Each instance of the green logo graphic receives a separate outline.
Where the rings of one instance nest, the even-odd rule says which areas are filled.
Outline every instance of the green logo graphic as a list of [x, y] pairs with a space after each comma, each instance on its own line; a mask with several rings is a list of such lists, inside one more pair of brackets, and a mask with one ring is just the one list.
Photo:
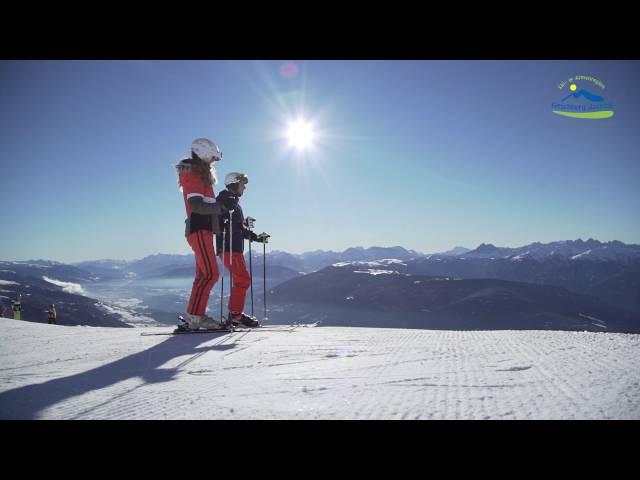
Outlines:
[[[612, 117], [614, 115], [613, 104], [605, 98], [603, 90], [607, 89], [604, 83], [594, 77], [579, 75], [562, 82], [557, 86], [562, 92], [563, 99], [558, 102], [552, 102], [552, 112], [559, 115], [575, 118], [590, 119], [603, 119]], [[596, 87], [601, 90], [595, 90]]]

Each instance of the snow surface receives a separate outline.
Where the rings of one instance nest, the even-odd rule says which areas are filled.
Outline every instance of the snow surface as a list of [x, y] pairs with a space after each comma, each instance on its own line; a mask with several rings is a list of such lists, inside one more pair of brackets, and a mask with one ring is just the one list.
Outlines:
[[[1, 262], [4, 264], [22, 265], [25, 266], [37, 268], [50, 268], [53, 266], [51, 265], [45, 265], [26, 262], [22, 262], [17, 261], [13, 262]], [[48, 263], [54, 264], [57, 262], [50, 262]]]
[[399, 274], [399, 272], [390, 270], [374, 269], [369, 269], [365, 270], [356, 270], [352, 272], [354, 273], [367, 274], [375, 276], [377, 275], [388, 274]]
[[100, 302], [94, 304], [97, 308], [106, 313], [118, 315], [122, 321], [131, 326], [157, 326], [162, 324], [151, 317], [129, 310], [130, 308], [134, 307], [144, 309], [148, 309], [148, 306], [141, 306], [142, 301], [135, 299], [122, 299], [122, 300], [107, 304], [108, 303]]
[[370, 261], [354, 261], [338, 262], [331, 265], [334, 267], [356, 266], [369, 267], [381, 267], [395, 265], [407, 266], [406, 262], [396, 259], [380, 259], [382, 260]]
[[570, 260], [576, 260], [582, 257], [590, 255], [592, 252], [592, 250], [588, 250], [586, 251], [581, 253], [571, 257], [570, 256]]
[[48, 276], [43, 276], [42, 279], [47, 282], [55, 285], [61, 287], [63, 291], [67, 293], [81, 295], [86, 297], [86, 293], [80, 284], [75, 283], [71, 282], [66, 282], [47, 277]]
[[143, 336], [139, 333], [168, 331], [166, 327], [127, 329], [59, 326], [0, 318], [0, 419], [28, 418], [41, 419], [530, 419], [640, 419], [640, 335], [585, 332], [532, 331], [448, 331], [328, 327], [298, 328], [294, 331], [262, 331], [176, 336]]

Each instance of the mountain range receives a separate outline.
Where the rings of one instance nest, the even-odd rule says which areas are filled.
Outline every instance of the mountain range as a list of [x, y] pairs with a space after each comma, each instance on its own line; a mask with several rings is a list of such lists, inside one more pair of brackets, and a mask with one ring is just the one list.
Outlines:
[[601, 299], [623, 308], [640, 312], [640, 245], [627, 245], [620, 242], [602, 243], [591, 239], [585, 242], [581, 240], [546, 244], [536, 243], [517, 248], [499, 248], [489, 244], [482, 244], [476, 249], [459, 256], [430, 255], [407, 264], [406, 273], [426, 275], [442, 275], [468, 279], [495, 279], [563, 287], [578, 293], [594, 295]]
[[[12, 265], [8, 262], [0, 262], [0, 315], [13, 318], [12, 302], [21, 297], [22, 313], [22, 319], [43, 323], [47, 322], [47, 310], [51, 304], [55, 304], [58, 316], [58, 323], [66, 325], [84, 325], [108, 327], [130, 327], [120, 316], [105, 308], [96, 300], [83, 295], [81, 286], [75, 283], [58, 281], [56, 277], [63, 276], [69, 274], [66, 278], [72, 278], [78, 280], [79, 273], [75, 267], [65, 268], [70, 266], [46, 264], [47, 262], [41, 264], [29, 262], [29, 266], [22, 263]], [[37, 274], [27, 271], [30, 267]]]
[[[508, 298], [525, 298], [527, 307], [521, 311], [526, 319], [513, 318], [523, 325], [566, 325], [577, 328], [585, 317], [599, 318], [610, 329], [625, 329], [634, 324], [633, 315], [640, 313], [640, 245], [632, 245], [617, 241], [580, 240], [543, 243], [538, 242], [516, 248], [502, 247], [484, 243], [473, 249], [457, 247], [447, 252], [426, 254], [398, 247], [350, 248], [342, 252], [318, 251], [295, 254], [279, 251], [267, 252], [267, 287], [273, 292], [268, 300], [275, 314], [295, 311], [301, 317], [317, 310], [322, 316], [332, 309], [338, 309], [342, 315], [344, 308], [375, 309], [372, 317], [388, 315], [381, 325], [398, 324], [392, 312], [406, 312], [403, 322], [409, 325], [421, 324], [425, 316], [415, 317], [417, 311], [433, 310], [421, 295], [410, 301], [402, 295], [401, 286], [410, 278], [418, 285], [426, 282], [432, 288], [445, 277], [444, 283], [456, 287], [443, 287], [455, 297], [458, 306], [438, 304], [439, 318], [450, 318], [456, 311], [457, 318], [477, 316], [483, 310], [474, 308], [478, 298], [490, 305], [495, 324], [499, 323], [495, 314], [510, 312]], [[158, 278], [194, 278], [194, 256], [157, 254], [133, 261], [115, 260], [84, 261], [71, 265], [45, 260], [33, 260], [18, 262], [0, 262], [0, 299], [6, 308], [17, 293], [27, 288], [38, 289], [44, 304], [67, 302], [85, 310], [90, 321], [109, 322], [115, 317], [94, 309], [97, 301], [87, 303], [72, 287], [57, 284], [89, 285], [111, 280], [133, 281]], [[261, 303], [263, 264], [262, 251], [253, 251], [252, 262], [256, 300]], [[544, 303], [554, 296], [551, 290], [535, 290], [537, 286], [554, 287], [567, 292], [565, 300], [573, 302], [572, 310], [554, 300], [546, 311]], [[363, 268], [376, 283], [369, 285], [362, 273], [354, 273], [361, 262], [375, 262], [377, 266]], [[377, 294], [371, 297], [351, 284], [353, 280], [372, 286]], [[356, 268], [348, 278], [342, 278], [349, 263]], [[378, 299], [387, 297], [390, 292], [396, 292], [389, 300], [379, 304]], [[32, 314], [42, 317], [39, 304]], [[322, 298], [323, 291], [330, 291], [331, 295]], [[473, 325], [484, 325], [476, 317]], [[77, 295], [64, 301], [63, 295]], [[539, 322], [529, 323], [537, 314]], [[454, 325], [457, 320], [449, 320], [447, 325]], [[392, 275], [385, 271], [390, 269], [398, 274]], [[244, 256], [249, 267], [248, 251]], [[608, 310], [601, 302], [616, 310]], [[168, 312], [170, 319], [176, 312]], [[309, 309], [300, 308], [304, 303]]]
[[[392, 247], [349, 248], [341, 252], [319, 250], [297, 254], [275, 250], [268, 253], [268, 264], [282, 266], [301, 273], [309, 273], [339, 262], [352, 261], [371, 261], [389, 258], [404, 260], [435, 260], [442, 257], [468, 259], [503, 259], [517, 261], [529, 259], [555, 259], [600, 261], [607, 260], [624, 264], [640, 261], [640, 245], [628, 244], [619, 241], [603, 242], [591, 239], [585, 241], [580, 239], [573, 241], [561, 241], [544, 244], [537, 242], [516, 248], [500, 247], [483, 243], [473, 250], [459, 246], [447, 252], [428, 254], [406, 249], [400, 246]], [[86, 261], [72, 264], [77, 268], [97, 274], [105, 274], [111, 276], [135, 275], [140, 276], [164, 276], [168, 272], [179, 267], [194, 266], [193, 254], [181, 255], [156, 254], [135, 261], [111, 260]], [[254, 264], [261, 264], [262, 252], [254, 250], [253, 255]], [[248, 265], [248, 252], [244, 253]]]
[[609, 304], [595, 296], [576, 293], [561, 287], [492, 279], [465, 279], [443, 276], [431, 276], [407, 273], [408, 264], [395, 260], [373, 262], [350, 262], [338, 263], [319, 271], [289, 280], [271, 289], [268, 301], [272, 308], [272, 320], [278, 322], [294, 320], [304, 312], [311, 314], [304, 321], [322, 321], [327, 325], [424, 328], [431, 329], [472, 330], [499, 329], [544, 329], [640, 332], [640, 315]]

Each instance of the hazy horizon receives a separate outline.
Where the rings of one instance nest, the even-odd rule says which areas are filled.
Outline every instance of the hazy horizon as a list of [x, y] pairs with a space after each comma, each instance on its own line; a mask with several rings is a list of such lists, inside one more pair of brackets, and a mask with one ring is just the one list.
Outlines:
[[[465, 248], [472, 251], [484, 244], [490, 245], [490, 242], [481, 242], [480, 244], [470, 247], [462, 245], [458, 245], [444, 250], [438, 251], [426, 252], [408, 248], [401, 245], [382, 246], [378, 245], [363, 246], [359, 245], [355, 246], [351, 246], [341, 250], [325, 250], [321, 249], [298, 252], [276, 249], [266, 251], [268, 257], [270, 253], [274, 253], [278, 252], [296, 255], [301, 255], [318, 252], [335, 253], [341, 253], [347, 250], [361, 248], [366, 250], [370, 248], [402, 248], [408, 251], [412, 250], [420, 254], [429, 255], [448, 252], [458, 248]], [[11, 262], [38, 261], [52, 261], [67, 264], [74, 264], [86, 262], [109, 261], [116, 261], [130, 262], [140, 260], [149, 257], [162, 255], [171, 256], [175, 255], [182, 256], [193, 255], [193, 252], [180, 253], [172, 252], [156, 252], [146, 254], [140, 257], [126, 258], [90, 258], [68, 262], [59, 260], [54, 258], [35, 258], [35, 257], [15, 259], [0, 258], [0, 261]], [[604, 244], [615, 241], [621, 241], [616, 239], [606, 241], [596, 238], [578, 238], [574, 239], [569, 239], [557, 240], [550, 242], [531, 242], [521, 245], [499, 245], [491, 244], [498, 248], [520, 248], [535, 243], [547, 244], [558, 242], [580, 241], [587, 242], [590, 240], [598, 241]], [[252, 253], [262, 255], [261, 247], [256, 246]], [[640, 247], [640, 244], [621, 242], [627, 245], [636, 245]], [[248, 245], [244, 253], [249, 254]]]

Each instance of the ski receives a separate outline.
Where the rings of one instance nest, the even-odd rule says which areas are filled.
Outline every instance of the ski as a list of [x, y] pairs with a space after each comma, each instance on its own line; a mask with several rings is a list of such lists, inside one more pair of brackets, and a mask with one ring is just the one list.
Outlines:
[[185, 318], [181, 315], [178, 315], [178, 319], [180, 323], [172, 332], [156, 332], [152, 333], [146, 332], [141, 333], [141, 336], [166, 335], [210, 334], [221, 333], [248, 332], [254, 331], [285, 332], [293, 331], [298, 327], [303, 325], [298, 324], [278, 326], [260, 326], [256, 327], [236, 326], [229, 326], [225, 328], [217, 329], [208, 329], [190, 330], [186, 327], [187, 323]]
[[139, 335], [144, 336], [148, 336], [165, 335], [163, 336], [172, 335], [186, 335], [197, 334], [232, 333], [238, 330], [226, 329], [204, 330], [182, 330], [176, 329], [170, 332], [156, 332], [152, 333], [148, 332], [144, 332]]
[[201, 334], [230, 333], [263, 332], [291, 332], [295, 331], [296, 326], [286, 326], [282, 328], [272, 327], [262, 327], [246, 328], [242, 327], [230, 329], [200, 330], [176, 330], [169, 332], [156, 332], [152, 333], [148, 332], [144, 332], [139, 335], [144, 336], [151, 336], [162, 335], [167, 336], [180, 335]]
[[304, 324], [296, 323], [289, 325], [263, 325], [256, 327], [236, 326], [232, 326], [220, 329], [210, 329], [190, 330], [184, 327], [187, 325], [186, 319], [182, 315], [178, 315], [178, 319], [181, 323], [171, 332], [153, 332], [155, 333], [144, 332], [139, 335], [144, 336], [154, 336], [159, 335], [168, 336], [177, 335], [200, 334], [230, 333], [239, 332], [239, 333], [256, 331], [271, 332], [291, 332], [300, 327], [316, 327], [320, 322], [316, 322], [312, 324]]

